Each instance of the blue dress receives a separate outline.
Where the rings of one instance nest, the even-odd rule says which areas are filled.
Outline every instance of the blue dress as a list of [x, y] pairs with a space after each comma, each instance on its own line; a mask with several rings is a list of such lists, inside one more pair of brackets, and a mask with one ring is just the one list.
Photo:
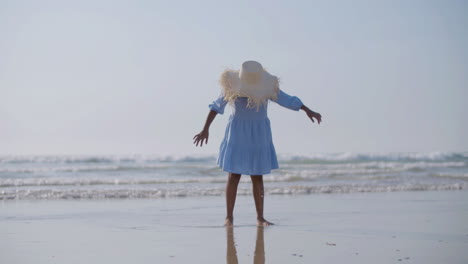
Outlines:
[[[272, 169], [278, 169], [278, 163], [276, 154], [272, 139], [270, 121], [267, 115], [267, 104], [257, 109], [247, 108], [247, 97], [239, 97], [234, 103], [234, 108], [226, 128], [224, 138], [221, 143], [217, 163], [224, 171], [238, 174], [251, 175], [262, 175], [270, 173]], [[280, 90], [276, 101], [275, 102], [282, 106], [292, 110], [298, 111], [303, 104], [299, 98], [294, 96], [289, 95]], [[225, 101], [222, 94], [219, 98], [209, 105], [210, 109], [220, 114], [223, 114], [227, 101]]]

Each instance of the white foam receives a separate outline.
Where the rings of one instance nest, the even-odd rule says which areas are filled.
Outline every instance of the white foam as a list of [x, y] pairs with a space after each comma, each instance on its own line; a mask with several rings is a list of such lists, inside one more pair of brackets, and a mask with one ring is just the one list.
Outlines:
[[216, 155], [180, 155], [179, 156], [173, 155], [6, 155], [0, 156], [0, 164], [6, 164], [11, 163], [15, 164], [28, 163], [63, 164], [76, 163], [141, 163], [164, 162], [195, 162], [212, 161], [216, 159]]
[[[207, 196], [219, 196], [224, 195], [224, 188], [220, 187], [214, 188], [181, 188], [167, 189], [163, 188], [151, 189], [132, 189], [128, 188], [120, 189], [43, 189], [39, 190], [29, 189], [15, 189], [17, 190], [4, 189], [0, 191], [0, 200], [23, 199], [30, 199], [34, 200], [43, 199], [109, 199], [142, 198], [186, 197]], [[454, 184], [443, 184], [439, 185], [417, 184], [389, 185], [355, 185], [351, 184], [345, 185], [295, 186], [266, 188], [265, 193], [272, 195], [297, 195], [327, 193], [345, 193], [368, 192], [385, 192], [408, 191], [429, 191], [452, 190], [460, 190], [468, 188], [466, 183], [458, 183]], [[238, 195], [251, 195], [251, 188], [239, 188]]]
[[[211, 162], [216, 160], [217, 154], [193, 154], [191, 155], [4, 155], [0, 156], [0, 164], [11, 163], [55, 163], [59, 164], [68, 163], [139, 163], [164, 162]], [[289, 161], [294, 162], [332, 161], [338, 162], [347, 161], [434, 161], [468, 161], [468, 152], [440, 152], [418, 153], [419, 152], [387, 153], [372, 152], [366, 153], [344, 152], [342, 153], [316, 153], [304, 155], [290, 154], [279, 154], [278, 156], [281, 161], [285, 162]]]
[[400, 153], [396, 152], [392, 153], [365, 153], [346, 152], [342, 153], [320, 153], [304, 155], [288, 154], [278, 155], [282, 161], [333, 161], [337, 162], [348, 161], [438, 161], [461, 160], [468, 160], [468, 152], [438, 152], [420, 153], [404, 152]]

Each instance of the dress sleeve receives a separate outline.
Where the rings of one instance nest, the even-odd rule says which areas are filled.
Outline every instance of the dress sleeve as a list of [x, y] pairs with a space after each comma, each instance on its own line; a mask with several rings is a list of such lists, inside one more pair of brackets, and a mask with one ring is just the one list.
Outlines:
[[295, 96], [291, 96], [281, 90], [280, 90], [276, 101], [275, 102], [284, 107], [292, 110], [299, 111], [303, 104], [301, 100], [297, 97]]
[[225, 107], [227, 103], [228, 102], [224, 100], [224, 96], [222, 95], [221, 94], [218, 98], [209, 105], [210, 110], [212, 110], [218, 113], [219, 114], [223, 114], [224, 112]]

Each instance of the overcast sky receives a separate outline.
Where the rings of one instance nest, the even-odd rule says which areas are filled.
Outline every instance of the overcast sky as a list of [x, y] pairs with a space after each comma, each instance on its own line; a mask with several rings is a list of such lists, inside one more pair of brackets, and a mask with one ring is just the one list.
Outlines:
[[192, 146], [192, 137], [201, 130], [208, 111], [208, 104], [220, 94], [219, 75], [226, 67], [237, 68], [244, 60], [259, 60], [271, 73], [281, 77], [281, 88], [287, 93], [300, 97], [305, 104], [323, 115], [322, 125], [312, 124], [303, 112], [295, 112], [270, 103], [269, 111], [277, 153], [355, 152], [468, 151], [468, 1], [375, 1], [94, 1], [2, 1], [0, 7], [0, 154], [178, 154], [217, 154], [230, 111], [216, 118], [212, 126], [208, 147], [200, 149]]

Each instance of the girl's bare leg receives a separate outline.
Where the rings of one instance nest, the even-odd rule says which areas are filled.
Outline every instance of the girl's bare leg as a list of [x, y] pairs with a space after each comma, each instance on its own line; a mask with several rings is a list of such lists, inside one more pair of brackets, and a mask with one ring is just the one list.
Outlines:
[[252, 182], [253, 194], [254, 197], [257, 214], [257, 225], [260, 226], [267, 226], [272, 225], [274, 224], [266, 220], [265, 219], [263, 215], [264, 201], [264, 193], [263, 176], [261, 175], [252, 175], [251, 178]]
[[240, 174], [229, 173], [226, 188], [226, 204], [227, 214], [225, 222], [225, 226], [233, 226], [233, 212], [235, 204], [238, 186], [241, 176]]

